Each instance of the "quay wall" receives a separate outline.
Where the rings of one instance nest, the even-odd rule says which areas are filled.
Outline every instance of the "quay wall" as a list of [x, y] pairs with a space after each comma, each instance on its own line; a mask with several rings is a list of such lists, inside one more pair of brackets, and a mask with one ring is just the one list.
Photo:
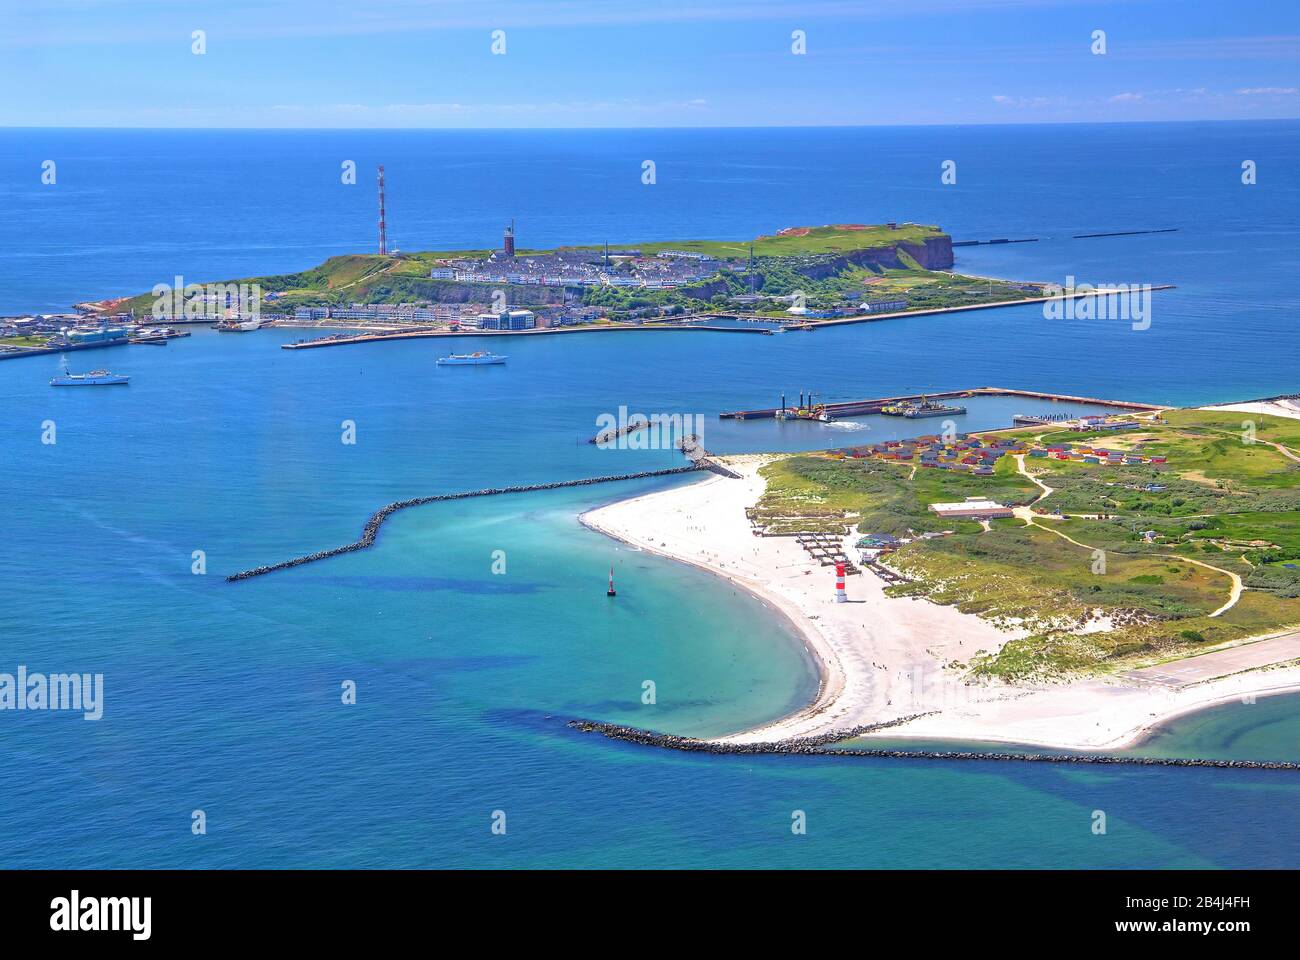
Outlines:
[[294, 350], [338, 346], [363, 343], [426, 338], [517, 337], [623, 332], [680, 331], [770, 335], [771, 331], [765, 328], [728, 327], [682, 323], [647, 322], [643, 324], [588, 324], [573, 326], [546, 327], [509, 331], [463, 328], [456, 332], [445, 330], [408, 331], [367, 334], [336, 339], [325, 338], [281, 344], [282, 349]]

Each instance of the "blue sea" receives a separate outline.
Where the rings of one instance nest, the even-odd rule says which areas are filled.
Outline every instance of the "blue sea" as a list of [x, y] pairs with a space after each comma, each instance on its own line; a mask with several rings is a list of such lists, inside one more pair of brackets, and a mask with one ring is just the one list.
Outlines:
[[[0, 669], [104, 674], [104, 719], [54, 712], [0, 712], [0, 860], [5, 866], [1034, 867], [1294, 867], [1300, 864], [1300, 778], [1281, 772], [682, 755], [572, 733], [567, 718], [605, 719], [700, 736], [768, 721], [810, 700], [816, 675], [789, 627], [759, 601], [702, 572], [622, 547], [576, 522], [584, 509], [683, 480], [642, 481], [432, 505], [395, 514], [372, 549], [234, 585], [224, 574], [354, 540], [375, 507], [410, 496], [678, 466], [674, 452], [598, 450], [585, 443], [603, 412], [699, 414], [714, 452], [811, 449], [908, 433], [875, 417], [836, 426], [718, 421], [720, 411], [772, 405], [805, 389], [835, 399], [990, 385], [1188, 405], [1299, 391], [1300, 123], [577, 132], [0, 131], [0, 314], [66, 311], [75, 301], [142, 292], [179, 274], [192, 283], [306, 269], [331, 255], [375, 249], [373, 166], [387, 166], [389, 242], [408, 250], [490, 248], [514, 217], [521, 247], [688, 238], [747, 238], [793, 225], [901, 220], [940, 224], [957, 239], [1040, 238], [1031, 243], [957, 249], [957, 271], [1026, 280], [1176, 284], [1154, 295], [1150, 329], [1115, 320], [1047, 320], [1031, 305], [779, 336], [645, 333], [512, 339], [506, 367], [436, 369], [440, 345], [421, 341], [285, 352], [285, 330], [226, 337], [203, 329], [166, 347], [129, 347], [89, 356], [133, 378], [125, 390], [51, 391], [56, 356], [0, 362]], [[1285, 696], [1211, 710], [1169, 724], [1141, 752], [1300, 761], [1300, 698]], [[993, 427], [1044, 402], [975, 399], [961, 427]], [[1148, 229], [1177, 232], [1084, 240], [1075, 234]], [[339, 183], [344, 160], [357, 161], [359, 184]], [[790, 833], [794, 809], [808, 815], [807, 836]], [[1242, 161], [1256, 161], [1258, 184], [1241, 184]], [[1108, 834], [1092, 834], [1092, 811], [1107, 811]], [[958, 183], [939, 183], [946, 159], [957, 161]], [[40, 183], [45, 159], [57, 161], [57, 184]], [[656, 160], [657, 183], [641, 184], [643, 160]], [[641, 705], [643, 681], [655, 681], [657, 704]], [[343, 421], [355, 422], [357, 443], [340, 443]], [[206, 836], [190, 830], [195, 810], [206, 815]], [[620, 596], [604, 597], [611, 565]]]

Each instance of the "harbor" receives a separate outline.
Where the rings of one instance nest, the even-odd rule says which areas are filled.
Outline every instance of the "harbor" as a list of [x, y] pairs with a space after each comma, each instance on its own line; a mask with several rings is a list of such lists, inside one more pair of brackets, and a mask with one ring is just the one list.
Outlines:
[[[1030, 399], [1084, 404], [1143, 412], [1154, 412], [1165, 408], [1160, 405], [1134, 401], [1096, 398], [1001, 387], [984, 386], [959, 390], [933, 392], [816, 404], [812, 403], [813, 394], [809, 393], [809, 404], [805, 406], [801, 392], [799, 407], [787, 408], [782, 397], [782, 406], [719, 413], [720, 420], [796, 419], [819, 419], [825, 421], [848, 416], [886, 414], [886, 407], [904, 411], [943, 400], [983, 397], [1022, 397]], [[966, 411], [961, 407], [950, 407], [951, 415]], [[809, 415], [794, 415], [804, 409]]]
[[104, 330], [92, 330], [89, 335], [82, 333], [56, 335], [41, 346], [9, 347], [0, 347], [0, 360], [8, 360], [26, 357], [48, 355], [132, 345], [144, 345], [165, 346], [170, 340], [189, 337], [192, 333], [169, 328], [111, 328]]

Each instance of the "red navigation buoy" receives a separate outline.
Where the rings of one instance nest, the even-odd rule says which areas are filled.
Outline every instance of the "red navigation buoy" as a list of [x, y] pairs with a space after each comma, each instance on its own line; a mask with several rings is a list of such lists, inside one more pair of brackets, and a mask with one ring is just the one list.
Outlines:
[[616, 591], [614, 586], [613, 569], [611, 565], [607, 593], [607, 597], [616, 597]]

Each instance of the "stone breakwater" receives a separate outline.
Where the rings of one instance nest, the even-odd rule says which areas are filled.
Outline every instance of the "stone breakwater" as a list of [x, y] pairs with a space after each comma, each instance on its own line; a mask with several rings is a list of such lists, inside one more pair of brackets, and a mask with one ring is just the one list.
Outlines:
[[926, 714], [918, 714], [878, 724], [854, 728], [844, 732], [776, 742], [736, 744], [682, 737], [599, 721], [571, 720], [567, 726], [584, 733], [597, 733], [611, 739], [660, 748], [712, 754], [747, 754], [845, 756], [898, 759], [1000, 761], [1081, 764], [1271, 770], [1300, 771], [1300, 763], [1283, 761], [1266, 761], [1144, 757], [1090, 754], [1018, 753], [1007, 752], [850, 748], [827, 750], [826, 745], [906, 723]]
[[840, 731], [773, 742], [749, 743], [726, 743], [660, 733], [643, 729], [598, 721], [570, 720], [567, 726], [584, 733], [599, 733], [608, 738], [650, 746], [684, 751], [724, 754], [754, 754], [771, 753], [794, 754], [820, 753], [823, 746], [904, 724], [934, 714], [930, 711], [906, 716], [874, 724], [858, 726]]
[[398, 510], [433, 503], [496, 495], [523, 493], [681, 474], [696, 471], [700, 467], [693, 465], [633, 473], [527, 485], [519, 485], [421, 497], [390, 503], [376, 511], [366, 522], [360, 539], [347, 545], [321, 551], [273, 564], [256, 567], [226, 576], [226, 582], [233, 582], [247, 579], [368, 548], [374, 543], [379, 530], [387, 518]]

